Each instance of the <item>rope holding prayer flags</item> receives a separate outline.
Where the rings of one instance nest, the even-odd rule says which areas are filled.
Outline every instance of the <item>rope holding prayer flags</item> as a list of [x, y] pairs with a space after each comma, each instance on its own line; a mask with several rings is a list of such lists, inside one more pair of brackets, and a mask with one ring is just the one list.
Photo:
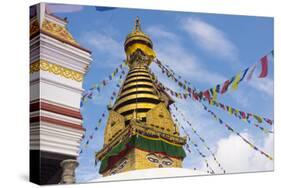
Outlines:
[[93, 84], [91, 88], [90, 89], [85, 91], [82, 95], [80, 103], [80, 107], [83, 107], [84, 103], [86, 103], [88, 99], [92, 99], [93, 97], [93, 92], [96, 90], [99, 94], [102, 88], [108, 85], [113, 79], [117, 74], [119, 71], [120, 73], [120, 75], [125, 74], [124, 68], [126, 67], [126, 62], [124, 61], [123, 63], [116, 67], [112, 73], [108, 76], [108, 79], [104, 79], [103, 81], [98, 84]]
[[[98, 131], [102, 124], [102, 120], [105, 118], [106, 114], [106, 113], [108, 110], [107, 108], [101, 115], [97, 122], [97, 124], [94, 128], [94, 129], [85, 142], [84, 147], [81, 147], [86, 149], [88, 146], [90, 142], [93, 138], [94, 132], [97, 131]], [[117, 95], [117, 92], [114, 90], [111, 95], [110, 98], [109, 104], [106, 106], [111, 107], [111, 104], [114, 99]], [[122, 74], [119, 77], [118, 83], [116, 85], [117, 89], [119, 89], [121, 87], [123, 75], [125, 75], [125, 71], [123, 72], [122, 70]], [[83, 153], [83, 149], [81, 149], [81, 152], [80, 150], [79, 154]]]
[[228, 128], [226, 129], [232, 132], [238, 136], [253, 149], [257, 151], [261, 154], [263, 155], [270, 160], [273, 160], [273, 157], [272, 157], [266, 153], [261, 150], [246, 139], [242, 136], [241, 135], [241, 134], [234, 130], [231, 126], [227, 124], [212, 111], [208, 109], [205, 105], [201, 103], [201, 106], [202, 104], [204, 110], [211, 114], [214, 118], [215, 119], [220, 122], [218, 123], [225, 126], [224, 127]]
[[[208, 172], [206, 173], [215, 174], [214, 170], [211, 167], [208, 162], [206, 158], [206, 155], [205, 155], [199, 150], [198, 146], [191, 138], [190, 133], [189, 135], [186, 129], [183, 128], [185, 127], [180, 126], [183, 130], [184, 132], [187, 136], [191, 144], [196, 151], [204, 161], [207, 168], [208, 169], [210, 169], [206, 171]], [[179, 124], [178, 120], [177, 123]]]
[[[272, 125], [273, 124], [273, 120], [266, 118], [262, 117], [258, 115], [247, 112], [242, 111], [227, 105], [221, 103], [216, 101], [215, 103], [214, 101], [214, 106], [218, 107], [223, 110], [227, 112], [231, 115], [234, 115], [235, 117], [245, 121], [246, 122], [250, 124], [252, 124], [251, 120], [250, 122], [250, 117], [254, 118], [257, 122], [258, 123], [266, 122], [268, 125]], [[259, 126], [261, 130], [265, 132], [266, 133], [274, 133], [266, 128], [262, 128]], [[257, 127], [256, 124], [255, 126]], [[204, 102], [204, 99], [203, 100]]]
[[[215, 155], [211, 150], [209, 146], [206, 144], [205, 139], [202, 138], [192, 125], [188, 120], [187, 121], [184, 115], [175, 104], [175, 102], [173, 105], [175, 109], [182, 117], [184, 122], [185, 122], [190, 126], [192, 131], [199, 139], [203, 144], [206, 149], [208, 150], [211, 155], [212, 155], [213, 159], [216, 163], [223, 173], [226, 173], [225, 169], [222, 166], [218, 161]], [[175, 117], [175, 114], [173, 114], [173, 117]]]

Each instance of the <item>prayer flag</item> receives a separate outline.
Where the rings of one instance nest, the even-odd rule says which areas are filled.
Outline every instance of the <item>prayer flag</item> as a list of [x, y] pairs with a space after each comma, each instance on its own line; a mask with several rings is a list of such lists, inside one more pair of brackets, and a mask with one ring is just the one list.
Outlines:
[[262, 57], [260, 61], [262, 66], [262, 68], [261, 72], [259, 76], [259, 78], [263, 78], [267, 76], [268, 72], [268, 62], [267, 55], [263, 57]]
[[228, 80], [224, 82], [221, 92], [221, 94], [224, 94], [227, 90], [229, 86], [231, 83], [231, 82], [232, 81]]
[[248, 81], [251, 79], [255, 69], [256, 69], [256, 63], [251, 69], [249, 74], [247, 78]]
[[238, 88], [238, 84], [240, 80], [240, 73], [237, 75], [236, 75], [232, 85], [232, 89], [235, 90]]
[[216, 87], [216, 92], [219, 93], [220, 91], [220, 87], [219, 83]]
[[230, 107], [229, 106], [228, 111], [230, 115], [234, 112], [233, 111], [232, 107]]
[[244, 70], [242, 77], [239, 82], [241, 82], [243, 80], [249, 69], [250, 68], [248, 68]]
[[254, 117], [260, 124], [262, 122], [262, 118], [256, 115], [254, 115]]
[[217, 96], [216, 87], [215, 87], [210, 90], [212, 94], [212, 97], [211, 104], [215, 103], [214, 102], [217, 98]]
[[273, 124], [272, 120], [265, 118], [264, 119], [265, 121], [271, 125]]
[[203, 94], [205, 98], [207, 98], [210, 102], [211, 97], [210, 99], [210, 95], [209, 90], [206, 90]]

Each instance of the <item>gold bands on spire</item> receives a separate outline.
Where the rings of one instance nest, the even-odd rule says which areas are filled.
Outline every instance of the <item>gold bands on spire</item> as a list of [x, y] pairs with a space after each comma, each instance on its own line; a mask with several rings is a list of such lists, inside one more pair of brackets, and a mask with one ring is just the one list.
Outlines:
[[139, 67], [132, 68], [129, 72], [124, 82], [123, 86], [116, 102], [113, 109], [119, 113], [126, 116], [126, 119], [131, 118], [136, 111], [138, 118], [141, 112], [141, 117], [145, 117], [145, 113], [157, 105], [161, 101], [158, 95], [152, 80], [150, 74], [146, 68], [142, 66], [137, 66]]

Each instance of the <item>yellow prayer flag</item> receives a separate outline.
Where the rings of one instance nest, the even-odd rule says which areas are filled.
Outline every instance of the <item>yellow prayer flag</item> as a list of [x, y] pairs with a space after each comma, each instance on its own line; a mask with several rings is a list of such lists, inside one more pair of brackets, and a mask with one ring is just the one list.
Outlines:
[[217, 98], [217, 96], [216, 85], [213, 89], [213, 97], [212, 97], [215, 102]]
[[233, 111], [232, 107], [229, 107], [228, 109], [230, 116], [233, 112]]
[[235, 90], [239, 87], [238, 86], [241, 76], [239, 72], [238, 76], [237, 74], [233, 82], [232, 87], [233, 90]]
[[212, 106], [214, 104], [217, 98], [217, 96], [216, 85], [212, 90], [212, 97], [210, 103]]
[[234, 90], [236, 90], [238, 87], [238, 85], [240, 81], [241, 77], [241, 73], [238, 73], [240, 74], [236, 75], [231, 88]]
[[262, 123], [262, 118], [260, 116], [256, 115], [254, 115], [254, 118], [260, 123]]

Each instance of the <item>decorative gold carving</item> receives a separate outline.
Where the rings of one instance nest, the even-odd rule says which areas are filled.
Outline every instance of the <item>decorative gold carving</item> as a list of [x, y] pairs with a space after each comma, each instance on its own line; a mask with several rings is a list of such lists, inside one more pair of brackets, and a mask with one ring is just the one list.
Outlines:
[[31, 64], [30, 65], [30, 74], [40, 71], [40, 70], [45, 71], [52, 73], [56, 75], [59, 75], [65, 77], [65, 78], [74, 80], [80, 82], [83, 80], [83, 74], [81, 73], [70, 69], [56, 64], [50, 63], [44, 60], [40, 60], [35, 62]]
[[[107, 123], [107, 124], [104, 135], [104, 145], [108, 145], [110, 141], [111, 141], [119, 135], [117, 134], [125, 128], [125, 121], [124, 116], [123, 116], [118, 113], [114, 111], [110, 111], [109, 117]], [[114, 125], [114, 126], [111, 125], [115, 124]]]
[[48, 20], [44, 19], [42, 26], [42, 30], [51, 34], [61, 39], [68, 41], [77, 45], [79, 44], [74, 40], [74, 38], [72, 36], [65, 27], [55, 23]]
[[[136, 135], [140, 135], [144, 137], [149, 137], [149, 139], [151, 139], [160, 140], [172, 145], [178, 146], [182, 146], [186, 144], [186, 138], [171, 134], [165, 133], [163, 131], [157, 130], [154, 127], [148, 126], [143, 122], [138, 121], [134, 120], [131, 120], [129, 125], [125, 126], [126, 127], [122, 129], [117, 131], [116, 137], [112, 137], [112, 139], [104, 145], [103, 149], [96, 153], [96, 158], [100, 160], [105, 156], [107, 152], [108, 152], [115, 146], [123, 140], [126, 140], [129, 136]], [[105, 132], [105, 136], [109, 137], [110, 135], [110, 128], [109, 124], [107, 124]]]
[[39, 32], [40, 28], [39, 29], [39, 24], [37, 19], [33, 20], [30, 24], [30, 37], [32, 37]]
[[[62, 26], [58, 24], [45, 19], [43, 21], [41, 30], [44, 32], [51, 34], [51, 35], [63, 40], [67, 41], [74, 44], [79, 45], [72, 36], [69, 32], [65, 26]], [[34, 19], [30, 24], [30, 37], [32, 37], [36, 34], [39, 33], [40, 29], [38, 19]]]
[[154, 128], [162, 131], [168, 134], [174, 135], [178, 135], [178, 131], [172, 120], [172, 118], [169, 111], [167, 110], [166, 105], [162, 102], [161, 102], [154, 108], [147, 112], [147, 117], [146, 121], [147, 125]]

